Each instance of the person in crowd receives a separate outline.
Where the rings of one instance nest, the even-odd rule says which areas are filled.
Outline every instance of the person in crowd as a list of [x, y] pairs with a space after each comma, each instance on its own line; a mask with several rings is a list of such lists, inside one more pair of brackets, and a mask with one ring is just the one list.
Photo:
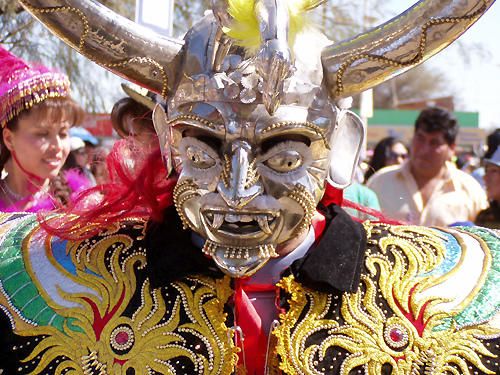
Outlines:
[[[354, 221], [340, 206], [343, 189], [351, 183], [364, 139], [364, 126], [358, 116], [347, 107], [342, 90], [356, 93], [407, 70], [410, 65], [386, 63], [398, 55], [427, 57], [445, 46], [468, 26], [471, 17], [439, 27], [424, 49], [419, 43], [423, 27], [432, 29], [436, 19], [448, 22], [484, 4], [424, 2], [387, 23], [340, 44], [333, 44], [303, 20], [305, 12], [323, 1], [211, 1], [211, 10], [186, 33], [183, 42], [146, 33], [94, 1], [75, 1], [72, 15], [87, 17], [80, 35], [66, 8], [45, 0], [19, 2], [81, 51], [110, 69], [163, 94], [169, 106], [156, 106], [152, 118], [162, 152], [157, 148], [140, 168], [125, 169], [115, 148], [109, 157], [111, 183], [103, 186], [102, 199], [92, 206], [77, 204], [66, 213], [46, 216], [41, 222], [32, 213], [0, 216], [0, 297], [0, 368], [4, 373], [53, 374], [286, 374], [494, 374], [500, 367], [500, 303], [498, 269], [498, 233], [478, 228], [432, 228]], [[381, 55], [365, 55], [355, 64], [352, 57], [371, 50]]]
[[[358, 165], [354, 174], [352, 183], [343, 190], [343, 206], [347, 213], [348, 213], [353, 217], [363, 221], [366, 220], [373, 219], [375, 218], [367, 213], [360, 210], [361, 206], [364, 209], [380, 211], [380, 205], [376, 193], [361, 183], [357, 181], [356, 176], [363, 176], [360, 166]], [[354, 203], [353, 208], [348, 206]]]
[[497, 150], [500, 145], [500, 128], [497, 128], [488, 135], [486, 140], [486, 144], [487, 148], [485, 153], [483, 157], [485, 158], [483, 159], [492, 159], [492, 158], [494, 154]]
[[494, 154], [488, 158], [484, 159], [485, 174], [484, 179], [487, 195], [489, 202], [489, 207], [479, 213], [475, 221], [477, 225], [490, 228], [500, 229], [500, 148], [497, 148]]
[[96, 181], [97, 186], [107, 183], [109, 180], [109, 176], [106, 164], [106, 158], [110, 151], [104, 147], [100, 146], [94, 150], [93, 157], [90, 164], [91, 171]]
[[394, 219], [413, 224], [447, 226], [457, 222], [474, 221], [479, 211], [487, 207], [487, 202], [485, 193], [479, 184], [469, 175], [457, 169], [450, 160], [454, 153], [455, 143], [459, 128], [455, 117], [445, 109], [434, 107], [422, 110], [415, 123], [414, 133], [410, 149], [409, 160], [401, 165], [390, 167], [379, 171], [368, 180], [367, 185], [377, 193], [382, 211], [385, 215]]
[[70, 134], [72, 138], [79, 138], [82, 142], [79, 142], [80, 145], [83, 142], [84, 146], [74, 150], [71, 154], [71, 161], [76, 164], [76, 167], [80, 172], [89, 182], [91, 187], [96, 185], [96, 181], [95, 177], [92, 172], [90, 163], [93, 158], [93, 156], [95, 149], [99, 144], [99, 140], [83, 127], [75, 127], [70, 130]]
[[149, 91], [130, 84], [122, 84], [122, 88], [128, 96], [117, 101], [113, 107], [111, 114], [111, 119], [113, 127], [117, 133], [122, 138], [132, 137], [138, 144], [137, 146], [142, 148], [145, 153], [148, 153], [158, 146], [158, 142], [155, 131], [152, 118], [152, 112], [158, 101], [157, 96]]
[[362, 220], [375, 219], [367, 213], [363, 212], [358, 209], [346, 206], [351, 202], [366, 208], [372, 209], [380, 212], [380, 206], [377, 195], [374, 191], [362, 184], [358, 182], [353, 182], [350, 186], [344, 189], [344, 210], [352, 216]]
[[[500, 129], [496, 129], [488, 135], [486, 141], [486, 151], [483, 156], [483, 160], [486, 159], [490, 159], [493, 155], [497, 149], [500, 144]], [[474, 170], [471, 174], [481, 185], [484, 189], [485, 185], [484, 178], [485, 171], [484, 164]]]
[[152, 116], [153, 110], [157, 102], [163, 102], [158, 96], [150, 91], [133, 84], [122, 84], [122, 89], [128, 96], [117, 101], [113, 107], [111, 114], [111, 121], [114, 129], [119, 136], [126, 141], [127, 148], [122, 150], [127, 157], [129, 166], [135, 168], [145, 160], [149, 154], [159, 147], [158, 141], [153, 123]]
[[81, 168], [77, 160], [77, 153], [85, 152], [85, 143], [81, 138], [72, 136], [70, 138], [70, 151], [63, 167], [64, 170], [77, 169], [82, 174]]
[[469, 174], [478, 166], [479, 161], [473, 151], [462, 151], [464, 152], [457, 153], [453, 159], [452, 160], [455, 164], [457, 168]]
[[86, 162], [87, 155], [86, 144], [81, 138], [72, 136], [70, 139], [70, 152], [63, 167], [64, 174], [74, 176], [74, 180], [79, 182], [80, 186], [76, 189], [72, 189], [78, 192], [85, 189], [95, 186], [94, 179], [90, 179], [85, 175], [84, 171], [81, 166], [83, 157]]
[[385, 138], [384, 138], [377, 143], [373, 151], [373, 154], [368, 164], [365, 176], [365, 182], [377, 171], [387, 166], [402, 164], [408, 156], [408, 152], [407, 148], [402, 141], [395, 137], [390, 136]]
[[41, 65], [30, 65], [12, 54], [0, 46], [0, 125], [2, 129], [0, 140], [0, 168], [2, 175], [0, 182], [0, 210], [7, 211], [19, 210], [24, 211], [34, 211], [58, 207], [69, 202], [72, 191], [68, 179], [60, 172], [70, 150], [70, 142], [69, 129], [82, 118], [83, 111], [70, 97], [70, 83], [66, 76]]

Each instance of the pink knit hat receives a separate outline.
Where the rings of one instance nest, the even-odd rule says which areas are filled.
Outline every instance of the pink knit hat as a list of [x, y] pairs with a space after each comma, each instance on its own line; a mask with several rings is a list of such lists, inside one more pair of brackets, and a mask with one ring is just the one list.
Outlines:
[[2, 129], [7, 123], [21, 112], [49, 98], [64, 97], [69, 96], [70, 81], [66, 75], [56, 72], [42, 65], [29, 66], [26, 62], [10, 53], [0, 46], [0, 125]]

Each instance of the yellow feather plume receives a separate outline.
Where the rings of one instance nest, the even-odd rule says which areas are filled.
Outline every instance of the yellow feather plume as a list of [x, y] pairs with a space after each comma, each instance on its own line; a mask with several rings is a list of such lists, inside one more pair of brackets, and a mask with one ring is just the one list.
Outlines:
[[[233, 23], [230, 28], [223, 30], [227, 35], [236, 40], [236, 44], [251, 50], [258, 49], [261, 43], [261, 38], [259, 28], [259, 24], [255, 12], [255, 0], [228, 0], [229, 12], [233, 19]], [[306, 22], [304, 15], [305, 12], [314, 8], [321, 4], [325, 0], [287, 0], [287, 4], [289, 15], [289, 42], [292, 47], [296, 35], [303, 29]]]

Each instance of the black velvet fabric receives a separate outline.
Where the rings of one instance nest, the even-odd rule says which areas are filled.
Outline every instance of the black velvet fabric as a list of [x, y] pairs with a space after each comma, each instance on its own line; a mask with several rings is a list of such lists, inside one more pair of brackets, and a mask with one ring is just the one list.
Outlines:
[[[358, 287], [362, 263], [366, 245], [366, 235], [361, 224], [353, 221], [341, 208], [335, 205], [327, 207], [319, 207], [326, 218], [326, 226], [323, 235], [313, 248], [309, 250], [306, 256], [294, 262], [291, 267], [291, 271], [297, 280], [307, 287], [317, 290], [330, 293], [337, 291], [346, 292], [355, 291]], [[166, 285], [189, 275], [200, 274], [215, 277], [222, 277], [222, 273], [212, 260], [208, 258], [192, 243], [191, 232], [182, 229], [182, 224], [173, 206], [165, 211], [164, 220], [160, 223], [152, 222], [148, 223], [146, 235], [147, 255], [147, 271], [151, 284], [154, 288]]]
[[366, 247], [366, 234], [362, 225], [352, 220], [350, 216], [338, 206], [331, 205], [327, 207], [319, 207], [326, 219], [326, 226], [324, 232], [317, 245], [307, 253], [305, 257], [294, 262], [291, 267], [291, 271], [296, 279], [309, 288], [328, 293], [343, 292], [352, 292], [356, 290], [359, 284], [362, 264]]
[[214, 277], [222, 277], [223, 275], [212, 260], [206, 257], [199, 248], [192, 244], [191, 231], [187, 231], [182, 228], [182, 223], [173, 205], [164, 212], [164, 219], [161, 223], [150, 221], [147, 226], [146, 237], [146, 243], [147, 271], [151, 284], [153, 288], [160, 287], [181, 279], [189, 275], [194, 275], [201, 274]]

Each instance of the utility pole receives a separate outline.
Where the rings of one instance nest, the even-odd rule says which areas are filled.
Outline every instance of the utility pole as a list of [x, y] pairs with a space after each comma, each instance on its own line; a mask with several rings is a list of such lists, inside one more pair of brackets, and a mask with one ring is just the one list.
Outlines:
[[136, 0], [135, 22], [140, 24], [156, 32], [165, 36], [172, 37], [173, 33], [174, 6], [175, 0]]
[[396, 79], [394, 78], [389, 81], [391, 90], [392, 104], [393, 108], [396, 109], [398, 108], [399, 104], [399, 100], [397, 92]]
[[[367, 143], [367, 137], [368, 119], [373, 117], [373, 91], [374, 90], [370, 89], [365, 91], [360, 94], [360, 117], [363, 123], [364, 127], [364, 144], [363, 144], [360, 156], [360, 160], [366, 159]], [[363, 32], [370, 28], [373, 21], [373, 17], [369, 17], [368, 14], [369, 0], [364, 0], [363, 5], [363, 11], [361, 27], [362, 28], [361, 32]]]

